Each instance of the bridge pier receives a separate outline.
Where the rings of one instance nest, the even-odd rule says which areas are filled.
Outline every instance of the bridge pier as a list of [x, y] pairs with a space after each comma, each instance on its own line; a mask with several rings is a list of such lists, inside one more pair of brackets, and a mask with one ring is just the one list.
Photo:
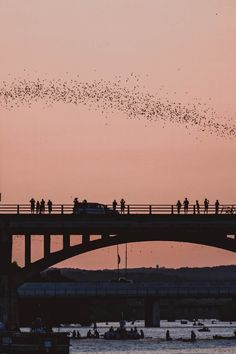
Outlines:
[[90, 235], [86, 233], [82, 235], [82, 244], [88, 244], [90, 240]]
[[0, 225], [0, 321], [8, 325], [11, 330], [18, 324], [18, 303], [17, 290], [15, 286], [16, 270], [11, 262], [12, 260], [12, 235], [8, 232], [8, 228], [6, 224], [2, 223]]
[[151, 299], [146, 299], [145, 302], [145, 327], [160, 327], [160, 307], [159, 300]]
[[25, 234], [25, 266], [29, 266], [31, 263], [31, 235], [29, 234]]
[[19, 322], [18, 309], [18, 299], [17, 290], [14, 285], [11, 278], [7, 275], [0, 275], [0, 321], [6, 324], [9, 328], [10, 329], [15, 329], [17, 326]]
[[51, 235], [49, 234], [44, 234], [44, 257], [46, 258], [50, 256], [50, 251]]
[[64, 234], [63, 235], [63, 249], [66, 249], [70, 247], [70, 234], [66, 233]]

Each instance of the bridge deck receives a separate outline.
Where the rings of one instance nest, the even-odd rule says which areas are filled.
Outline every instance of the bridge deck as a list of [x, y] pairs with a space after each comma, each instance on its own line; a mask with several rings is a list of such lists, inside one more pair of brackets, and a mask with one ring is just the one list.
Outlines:
[[87, 233], [91, 235], [99, 235], [106, 234], [112, 236], [122, 232], [130, 235], [135, 233], [144, 235], [145, 232], [149, 234], [165, 234], [170, 233], [178, 238], [178, 234], [186, 235], [203, 233], [209, 237], [217, 238], [217, 235], [222, 236], [222, 233], [225, 237], [228, 235], [234, 239], [236, 232], [236, 215], [228, 215], [224, 214], [220, 215], [174, 215], [134, 215], [85, 215], [40, 215], [22, 214], [18, 215], [14, 214], [0, 214], [0, 224], [7, 225], [8, 229], [11, 234], [28, 234], [33, 235], [49, 233], [50, 234], [61, 234], [65, 233], [76, 234], [82, 234]]
[[[53, 265], [71, 257], [105, 247], [134, 242], [158, 241], [185, 242], [199, 244], [236, 252], [236, 215], [232, 214], [207, 215], [199, 214], [190, 214], [186, 215], [170, 214], [165, 215], [157, 214], [134, 214], [100, 215], [46, 214], [0, 214], [0, 255], [4, 262], [2, 269], [7, 269], [7, 265], [10, 261], [11, 245], [12, 235], [23, 235], [25, 238], [25, 264], [18, 281], [22, 282], [33, 275]], [[43, 247], [44, 253], [42, 258], [34, 262], [31, 261], [31, 237], [34, 235], [42, 235], [44, 244]], [[52, 235], [61, 235], [63, 246], [61, 250], [54, 252], [51, 251], [50, 241]], [[76, 245], [71, 242], [71, 235], [81, 235], [80, 242]]]

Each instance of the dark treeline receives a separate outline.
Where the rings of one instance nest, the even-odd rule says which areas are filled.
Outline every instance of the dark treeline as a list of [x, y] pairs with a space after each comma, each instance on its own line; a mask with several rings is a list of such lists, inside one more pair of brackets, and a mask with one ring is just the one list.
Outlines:
[[[207, 267], [201, 268], [191, 268], [185, 267], [176, 269], [160, 267], [158, 268], [138, 268], [128, 269], [127, 278], [135, 282], [147, 281], [153, 282], [157, 281], [172, 282], [179, 281], [177, 282], [192, 281], [236, 281], [236, 265], [230, 265], [228, 266]], [[117, 270], [113, 269], [114, 270], [89, 270], [69, 268], [64, 268], [60, 269], [56, 268], [51, 268], [41, 273], [39, 276], [34, 277], [31, 281], [65, 282], [106, 281], [112, 281], [117, 279]], [[120, 269], [120, 277], [125, 277], [125, 269]]]

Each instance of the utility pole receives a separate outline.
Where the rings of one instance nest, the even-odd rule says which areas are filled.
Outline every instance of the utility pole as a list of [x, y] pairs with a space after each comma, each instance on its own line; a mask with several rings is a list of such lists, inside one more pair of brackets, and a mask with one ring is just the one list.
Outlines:
[[127, 244], [126, 242], [125, 249], [125, 277], [127, 280], [127, 265], [128, 257], [127, 248]]
[[119, 281], [120, 275], [120, 265], [119, 267], [121, 259], [120, 258], [119, 251], [119, 247], [117, 244], [117, 277]]

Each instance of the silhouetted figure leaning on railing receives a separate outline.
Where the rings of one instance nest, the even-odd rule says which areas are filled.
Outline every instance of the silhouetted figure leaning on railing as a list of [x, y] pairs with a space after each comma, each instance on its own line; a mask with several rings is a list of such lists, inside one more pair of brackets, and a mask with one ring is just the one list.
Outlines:
[[180, 201], [181, 200], [178, 200], [176, 205], [177, 209], [177, 213], [180, 214], [180, 212], [182, 205]]
[[73, 214], [77, 214], [78, 213], [79, 203], [78, 198], [74, 198], [73, 205], [74, 203], [73, 208]]
[[83, 214], [86, 214], [87, 212], [87, 210], [88, 204], [86, 199], [84, 199], [82, 203], [82, 206]]
[[208, 214], [209, 204], [209, 200], [206, 198], [205, 197], [204, 204], [204, 214]]
[[218, 200], [216, 200], [215, 205], [215, 214], [218, 214], [219, 212], [219, 208], [220, 204]]
[[117, 202], [115, 199], [112, 204], [113, 208], [113, 211], [116, 211], [117, 203]]
[[124, 214], [125, 212], [125, 200], [122, 198], [120, 202], [121, 210], [121, 214]]
[[187, 198], [186, 197], [183, 203], [184, 207], [184, 213], [187, 214], [188, 212], [189, 202]]
[[31, 213], [34, 214], [35, 210], [35, 199], [33, 198], [32, 197], [30, 201]]
[[52, 201], [49, 199], [47, 203], [48, 209], [48, 213], [51, 214], [52, 210]]
[[42, 199], [40, 205], [40, 214], [44, 214], [45, 210], [45, 203], [44, 199]]

